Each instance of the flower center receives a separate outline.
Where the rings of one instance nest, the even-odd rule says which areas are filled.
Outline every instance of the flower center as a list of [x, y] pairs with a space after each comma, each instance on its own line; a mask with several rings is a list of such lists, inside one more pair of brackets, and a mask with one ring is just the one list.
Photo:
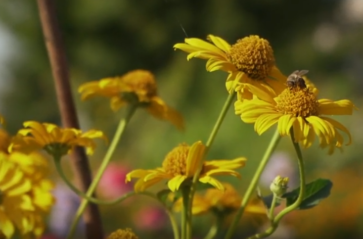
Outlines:
[[149, 102], [151, 98], [157, 95], [157, 88], [154, 76], [151, 72], [144, 70], [135, 70], [125, 74], [122, 78], [122, 82], [128, 86], [131, 92], [136, 94], [140, 102]]
[[[1, 205], [3, 200], [4, 194], [0, 189], [0, 205]], [[0, 234], [1, 236], [1, 232], [0, 230]], [[0, 238], [1, 238], [1, 237], [0, 236]]]
[[138, 238], [131, 229], [128, 228], [124, 230], [120, 229], [119, 229], [110, 234], [107, 238], [108, 239], [138, 239]]
[[183, 143], [176, 147], [170, 152], [167, 155], [164, 160], [162, 165], [166, 172], [174, 176], [179, 175], [185, 175], [186, 173], [186, 162], [190, 147], [187, 144]]
[[318, 115], [318, 103], [314, 94], [308, 88], [304, 88], [296, 87], [294, 88], [288, 88], [283, 91], [276, 100], [277, 104], [276, 107], [277, 111], [297, 117], [307, 117], [313, 115]]
[[267, 77], [272, 68], [275, 63], [275, 61], [272, 48], [267, 40], [263, 39], [258, 36], [253, 35], [238, 40], [235, 44], [231, 46], [230, 52], [228, 56], [229, 59], [232, 63], [238, 70], [243, 72], [248, 75], [251, 79], [256, 80], [262, 80]]

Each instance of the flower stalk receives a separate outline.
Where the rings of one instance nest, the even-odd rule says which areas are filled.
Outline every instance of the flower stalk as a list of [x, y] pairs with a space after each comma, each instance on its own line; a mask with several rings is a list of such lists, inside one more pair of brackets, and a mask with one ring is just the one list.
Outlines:
[[118, 126], [112, 141], [100, 166], [99, 169], [86, 194], [87, 197], [83, 200], [82, 200], [81, 204], [78, 209], [75, 217], [71, 225], [69, 233], [67, 238], [72, 238], [73, 234], [74, 234], [75, 228], [79, 221], [81, 216], [83, 213], [90, 200], [87, 198], [93, 194], [100, 180], [116, 149], [117, 145], [120, 140], [123, 133], [127, 125], [137, 108], [137, 105], [132, 105], [128, 108], [125, 118], [121, 119]]
[[271, 225], [265, 232], [258, 234], [255, 235], [247, 239], [251, 239], [264, 238], [272, 234], [277, 228], [279, 224], [279, 223], [283, 217], [292, 211], [298, 208], [302, 201], [303, 201], [305, 193], [305, 174], [304, 163], [300, 147], [298, 142], [295, 142], [294, 133], [293, 135], [293, 130], [291, 127], [290, 131], [291, 137], [292, 143], [293, 141], [294, 148], [297, 154], [298, 158], [299, 175], [300, 179], [300, 186], [299, 195], [296, 201], [291, 205], [283, 210], [272, 220]]
[[[225, 102], [216, 122], [207, 141], [206, 146], [203, 157], [206, 157], [207, 154], [212, 145], [213, 142], [228, 111], [235, 97], [236, 93], [234, 91], [230, 94], [229, 94]], [[193, 178], [192, 184], [190, 188], [189, 198], [190, 202], [194, 201], [193, 200], [196, 189], [196, 185], [202, 169], [204, 160], [201, 160], [200, 164], [198, 165], [198, 169], [196, 173]], [[192, 216], [192, 204], [193, 203], [189, 203], [188, 208], [188, 214]], [[188, 229], [189, 234], [189, 238], [191, 238], [192, 232], [192, 228]], [[191, 222], [189, 222], [188, 225], [191, 225]], [[193, 217], [188, 218], [191, 220], [192, 218]]]
[[236, 228], [239, 221], [242, 216], [247, 205], [252, 195], [256, 188], [261, 175], [270, 158], [271, 155], [275, 149], [279, 142], [280, 138], [281, 138], [279, 134], [278, 130], [277, 128], [264, 155], [253, 177], [251, 182], [248, 187], [241, 203], [241, 205], [232, 223], [229, 228], [225, 237], [225, 239], [230, 239], [232, 236]]

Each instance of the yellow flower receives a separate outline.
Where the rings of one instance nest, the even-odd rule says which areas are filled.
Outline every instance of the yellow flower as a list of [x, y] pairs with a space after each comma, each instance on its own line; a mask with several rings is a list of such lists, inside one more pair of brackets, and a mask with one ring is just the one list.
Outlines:
[[[134, 187], [136, 192], [143, 191], [147, 188], [165, 179], [168, 180], [168, 187], [173, 192], [179, 189], [182, 183], [190, 183], [193, 177], [196, 173], [199, 165], [202, 163], [204, 155], [205, 146], [199, 141], [190, 146], [185, 144], [181, 144], [168, 153], [163, 162], [162, 167], [150, 170], [138, 169], [131, 172], [126, 175], [126, 182], [130, 182], [132, 178], [139, 178]], [[244, 166], [246, 159], [244, 158], [239, 158], [232, 160], [220, 160], [204, 161], [202, 170], [198, 181], [202, 183], [207, 183], [219, 189], [224, 189], [222, 183], [213, 177], [215, 175], [230, 175], [239, 177], [239, 173], [233, 170]]]
[[229, 73], [226, 82], [227, 91], [231, 92], [235, 88], [239, 99], [251, 99], [253, 93], [260, 98], [271, 98], [273, 94], [281, 92], [283, 90], [286, 78], [276, 66], [272, 48], [267, 40], [254, 35], [243, 38], [239, 40], [232, 46], [220, 37], [208, 35], [207, 39], [212, 43], [196, 38], [189, 38], [185, 39], [185, 43], [179, 43], [174, 45], [174, 49], [180, 49], [190, 54], [187, 57], [188, 60], [195, 57], [208, 60], [206, 64], [207, 71], [211, 71], [221, 70]]
[[138, 238], [131, 229], [128, 228], [124, 230], [120, 229], [119, 229], [111, 233], [107, 238], [108, 239], [138, 239]]
[[153, 116], [160, 119], [169, 121], [179, 129], [183, 129], [184, 123], [182, 116], [175, 110], [166, 105], [166, 104], [157, 94], [157, 85], [154, 76], [151, 72], [144, 70], [133, 70], [122, 76], [116, 77], [106, 78], [81, 85], [78, 90], [81, 95], [82, 100], [86, 100], [98, 96], [106, 97], [111, 99], [111, 109], [116, 111], [127, 104], [134, 104], [144, 108]]
[[[212, 188], [207, 190], [204, 194], [195, 194], [193, 201], [192, 210], [192, 214], [198, 215], [206, 213], [211, 211], [216, 213], [219, 215], [226, 215], [231, 213], [237, 211], [241, 204], [242, 199], [238, 193], [233, 186], [227, 183], [223, 183], [225, 190], [223, 191], [216, 189]], [[266, 207], [262, 203], [252, 200], [247, 206], [245, 210], [246, 213], [262, 214], [266, 214]], [[175, 203], [174, 208], [175, 211], [180, 211], [182, 207], [182, 199], [181, 199]]]
[[94, 150], [96, 146], [93, 139], [98, 138], [102, 138], [106, 140], [106, 138], [102, 131], [94, 130], [90, 130], [84, 133], [80, 130], [72, 128], [61, 128], [56, 125], [47, 123], [41, 123], [34, 121], [28, 121], [23, 124], [25, 128], [18, 131], [17, 135], [13, 137], [11, 145], [9, 147], [9, 151], [21, 151], [25, 153], [29, 153], [38, 150], [43, 149], [51, 155], [58, 158], [72, 151], [74, 147], [78, 146], [85, 147], [88, 154], [93, 154]]
[[32, 188], [31, 182], [17, 166], [17, 165], [7, 159], [7, 155], [0, 153], [0, 223], [2, 232], [7, 238], [11, 238], [16, 229], [22, 234], [31, 233], [34, 227], [34, 219], [31, 214], [36, 210], [29, 194]]
[[290, 134], [290, 128], [292, 127], [294, 135], [295, 141], [301, 143], [304, 148], [309, 148], [317, 135], [319, 139], [321, 148], [329, 146], [329, 154], [333, 153], [335, 148], [341, 148], [344, 141], [340, 131], [347, 133], [349, 140], [347, 145], [351, 144], [351, 135], [347, 128], [335, 120], [322, 115], [352, 115], [354, 106], [350, 100], [345, 100], [334, 101], [327, 99], [317, 99], [317, 90], [308, 86], [306, 87], [295, 86], [286, 88], [283, 92], [272, 99], [267, 101], [255, 98], [249, 101], [237, 101], [235, 104], [235, 111], [237, 115], [241, 115], [242, 122], [251, 123], [255, 123], [254, 127], [256, 132], [260, 135], [277, 122], [280, 135], [284, 136]]

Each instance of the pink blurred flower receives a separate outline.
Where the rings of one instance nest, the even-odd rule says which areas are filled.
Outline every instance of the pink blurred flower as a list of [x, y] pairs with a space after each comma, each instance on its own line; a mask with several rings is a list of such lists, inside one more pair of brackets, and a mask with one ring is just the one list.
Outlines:
[[166, 223], [167, 223], [167, 217], [163, 209], [156, 207], [148, 206], [150, 207], [144, 207], [139, 210], [135, 215], [133, 218], [135, 226], [142, 230], [155, 231], [160, 230], [164, 228]]
[[125, 184], [125, 178], [126, 174], [131, 170], [129, 168], [123, 165], [116, 163], [110, 163], [106, 170], [105, 171], [100, 181], [98, 188], [98, 190], [101, 196], [110, 199], [114, 199], [121, 196], [126, 193], [133, 190], [133, 185], [129, 183], [130, 184]]

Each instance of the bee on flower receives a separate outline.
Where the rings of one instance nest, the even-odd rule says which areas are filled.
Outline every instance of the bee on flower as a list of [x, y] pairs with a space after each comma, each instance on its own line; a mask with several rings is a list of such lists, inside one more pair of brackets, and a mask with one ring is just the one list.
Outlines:
[[348, 137], [347, 145], [351, 144], [351, 135], [348, 129], [336, 120], [324, 115], [351, 115], [355, 107], [351, 101], [346, 99], [335, 101], [328, 99], [317, 99], [318, 90], [314, 86], [301, 77], [297, 77], [299, 81], [304, 81], [303, 84], [301, 82], [293, 87], [288, 86], [279, 94], [269, 100], [254, 98], [249, 101], [235, 101], [235, 113], [240, 116], [245, 123], [254, 123], [255, 131], [260, 135], [275, 124], [278, 124], [278, 130], [281, 136], [290, 135], [290, 129], [292, 129], [295, 141], [301, 143], [305, 149], [311, 146], [316, 136], [319, 138], [321, 148], [329, 147], [329, 154], [332, 154], [336, 148], [341, 148], [345, 142], [341, 132], [345, 133]]

